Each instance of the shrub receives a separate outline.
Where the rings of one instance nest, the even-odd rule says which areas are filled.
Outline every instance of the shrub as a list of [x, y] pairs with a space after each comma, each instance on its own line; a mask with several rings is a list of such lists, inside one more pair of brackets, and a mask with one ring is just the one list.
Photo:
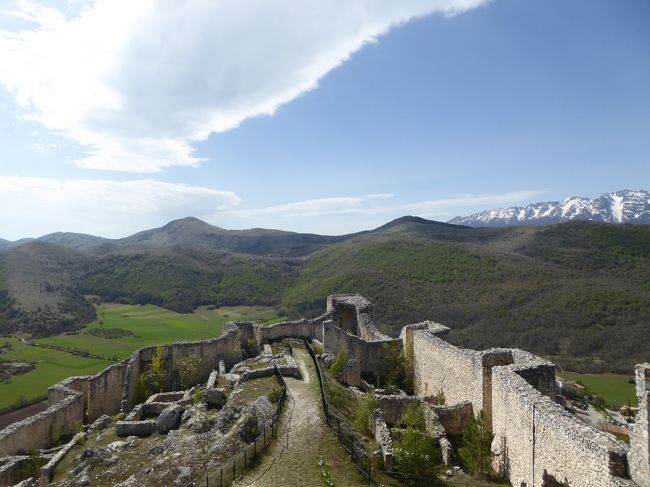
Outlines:
[[465, 429], [463, 435], [463, 445], [459, 450], [459, 456], [466, 470], [483, 478], [494, 475], [492, 467], [492, 457], [491, 444], [494, 436], [486, 416], [482, 410], [477, 416], [475, 416]]
[[202, 360], [198, 355], [194, 354], [181, 358], [177, 362], [179, 373], [180, 386], [182, 390], [188, 389], [198, 383], [200, 376], [200, 368]]
[[401, 474], [412, 476], [435, 476], [441, 463], [441, 454], [434, 438], [425, 433], [425, 420], [419, 405], [414, 404], [407, 407], [401, 420], [406, 429], [396, 443], [395, 452], [396, 467]]
[[283, 387], [279, 386], [274, 388], [267, 394], [268, 401], [269, 400], [272, 404], [276, 404], [279, 401], [281, 396], [283, 392]]
[[400, 420], [400, 424], [405, 428], [411, 427], [417, 431], [425, 431], [426, 428], [425, 419], [421, 409], [418, 404], [409, 404], [405, 409]]
[[347, 354], [345, 350], [340, 350], [337, 354], [329, 369], [332, 375], [336, 377], [341, 373], [346, 366], [348, 361]]
[[367, 435], [371, 435], [372, 433], [370, 426], [370, 420], [372, 413], [377, 407], [377, 402], [373, 394], [364, 394], [364, 396], [360, 397], [358, 401], [355, 414], [354, 425], [357, 430]]
[[136, 395], [142, 394], [144, 399], [156, 393], [163, 392], [165, 383], [165, 371], [163, 370], [164, 360], [163, 347], [157, 346], [149, 370], [140, 374], [139, 381], [140, 391], [136, 391]]
[[409, 394], [413, 394], [413, 362], [412, 345], [409, 347], [411, 351], [404, 349], [400, 349], [390, 343], [384, 344], [385, 356], [385, 360], [387, 365], [388, 371], [385, 378], [385, 387], [392, 390], [401, 389]]
[[445, 394], [443, 389], [440, 389], [437, 394], [434, 395], [432, 399], [433, 399], [433, 403], [437, 405], [445, 405], [446, 403], [446, 399]]
[[22, 463], [20, 467], [20, 473], [21, 477], [26, 478], [32, 477], [37, 478], [40, 476], [40, 469], [45, 463], [38, 450], [32, 449], [29, 453], [29, 458]]
[[192, 400], [193, 404], [197, 404], [203, 401], [204, 393], [201, 388], [197, 388], [194, 392], [192, 396]]

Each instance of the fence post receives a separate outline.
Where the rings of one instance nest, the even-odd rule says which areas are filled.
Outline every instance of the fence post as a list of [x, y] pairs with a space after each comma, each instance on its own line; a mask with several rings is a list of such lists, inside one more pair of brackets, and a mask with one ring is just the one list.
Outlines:
[[245, 447], [244, 452], [244, 471], [245, 471], [247, 467], [246, 463], [247, 465], [247, 451]]
[[220, 470], [220, 487], [223, 487], [223, 466]]

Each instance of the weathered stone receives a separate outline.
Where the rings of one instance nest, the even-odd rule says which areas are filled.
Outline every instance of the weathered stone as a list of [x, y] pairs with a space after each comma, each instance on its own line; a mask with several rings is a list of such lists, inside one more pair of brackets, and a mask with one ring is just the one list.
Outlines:
[[204, 397], [208, 405], [220, 408], [225, 404], [226, 400], [225, 390], [222, 388], [206, 388], [204, 393]]
[[116, 424], [116, 434], [119, 436], [129, 436], [133, 435], [138, 436], [148, 436], [154, 433], [157, 428], [157, 422], [154, 420], [145, 420], [143, 421], [118, 421]]
[[105, 428], [110, 424], [112, 420], [110, 419], [112, 418], [107, 415], [102, 415], [96, 420], [92, 423], [88, 429], [88, 432], [92, 432], [104, 429]]
[[181, 416], [183, 412], [183, 407], [177, 404], [173, 404], [164, 409], [160, 414], [157, 421], [157, 429], [160, 434], [167, 434], [171, 430], [177, 427], [180, 421]]

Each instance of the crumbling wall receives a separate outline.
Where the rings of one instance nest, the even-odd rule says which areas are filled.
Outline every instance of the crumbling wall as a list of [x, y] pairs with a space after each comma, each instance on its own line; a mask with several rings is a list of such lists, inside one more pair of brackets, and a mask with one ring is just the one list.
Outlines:
[[299, 320], [282, 322], [268, 326], [264, 326], [256, 325], [254, 329], [255, 336], [259, 345], [276, 341], [286, 338], [301, 338], [310, 341], [314, 339], [322, 341], [322, 318], [318, 318], [314, 320]]
[[[97, 374], [90, 376], [82, 376], [69, 378], [61, 382], [60, 384], [70, 389], [81, 392], [83, 400], [84, 423], [91, 423], [104, 414], [111, 416], [120, 411], [120, 405], [122, 398], [122, 388], [124, 383], [127, 366], [124, 362], [107, 367]], [[49, 395], [50, 404], [59, 400], [55, 398], [58, 392], [50, 390]]]
[[327, 313], [331, 316], [331, 320], [334, 325], [346, 332], [348, 331], [366, 341], [383, 340], [388, 340], [390, 337], [380, 332], [375, 325], [372, 316], [372, 304], [366, 299], [359, 295], [353, 294], [337, 294], [328, 296], [327, 301]]
[[627, 466], [625, 445], [610, 436], [584, 424], [529, 384], [522, 376], [527, 374], [526, 365], [516, 364], [494, 368], [492, 378], [492, 420], [494, 436], [492, 447], [495, 457], [495, 468], [510, 479], [512, 485], [542, 485], [544, 474], [551, 475], [560, 482], [567, 482], [572, 486], [601, 486], [626, 485]]
[[636, 365], [635, 374], [635, 378], [639, 409], [636, 416], [635, 421], [630, 437], [630, 451], [628, 455], [629, 461], [631, 478], [639, 485], [650, 485], [650, 427], [649, 420], [650, 396], [650, 363]]
[[429, 407], [437, 414], [438, 420], [444, 429], [446, 434], [452, 436], [458, 436], [462, 435], [465, 429], [473, 419], [472, 406], [470, 402], [466, 401], [452, 405], [430, 405]]
[[241, 347], [242, 341], [254, 338], [252, 323], [227, 323], [222, 336], [213, 339], [195, 342], [180, 342], [169, 345], [162, 345], [158, 347], [147, 347], [134, 352], [127, 364], [124, 374], [124, 381], [122, 389], [121, 411], [126, 414], [138, 401], [138, 385], [140, 374], [144, 373], [151, 365], [152, 360], [159, 347], [163, 352], [163, 368], [165, 375], [165, 390], [171, 390], [177, 388], [179, 384], [179, 360], [196, 354], [200, 359], [200, 365], [198, 382], [206, 382], [213, 369], [217, 368], [221, 360], [229, 367], [240, 361], [242, 357]]
[[427, 330], [415, 330], [413, 334], [414, 383], [416, 395], [421, 396], [432, 396], [443, 390], [448, 404], [453, 404], [470, 400], [475, 414], [483, 409], [483, 377], [482, 358], [479, 352], [457, 348]]
[[330, 322], [325, 322], [323, 326], [323, 341], [324, 351], [335, 355], [341, 351], [345, 352], [348, 359], [352, 359], [357, 361], [361, 374], [367, 374], [375, 376], [385, 376], [388, 371], [387, 368], [388, 363], [386, 359], [391, 350], [396, 348], [401, 351], [402, 345], [401, 339], [390, 339], [379, 341], [366, 341], [354, 335], [347, 333]]
[[19, 452], [27, 452], [32, 449], [46, 448], [57, 442], [60, 438], [74, 434], [77, 428], [82, 424], [83, 416], [83, 394], [58, 384], [49, 389], [54, 389], [49, 398], [58, 400], [44, 411], [23, 420], [10, 425], [0, 431], [0, 457], [4, 456], [13, 455]]
[[400, 395], [386, 395], [376, 394], [375, 397], [378, 408], [382, 410], [385, 421], [388, 425], [393, 426], [399, 423], [405, 411], [409, 406], [414, 404], [419, 405], [420, 401], [418, 398], [412, 396]]

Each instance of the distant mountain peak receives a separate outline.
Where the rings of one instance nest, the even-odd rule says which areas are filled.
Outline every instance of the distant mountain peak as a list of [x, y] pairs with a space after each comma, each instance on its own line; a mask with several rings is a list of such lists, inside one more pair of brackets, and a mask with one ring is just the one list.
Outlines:
[[575, 220], [582, 220], [609, 223], [621, 223], [650, 224], [650, 192], [646, 190], [635, 190], [625, 189], [609, 193], [605, 193], [595, 198], [589, 198], [576, 196], [568, 197], [561, 201], [551, 201], [534, 203], [523, 207], [519, 206], [487, 210], [463, 217], [455, 217], [448, 223], [480, 227], [498, 227], [514, 225], [546, 225]]
[[411, 224], [430, 225], [435, 226], [450, 227], [459, 226], [452, 223], [447, 223], [434, 220], [430, 220], [415, 216], [407, 215], [393, 220], [377, 228], [376, 230], [383, 230], [405, 225]]

